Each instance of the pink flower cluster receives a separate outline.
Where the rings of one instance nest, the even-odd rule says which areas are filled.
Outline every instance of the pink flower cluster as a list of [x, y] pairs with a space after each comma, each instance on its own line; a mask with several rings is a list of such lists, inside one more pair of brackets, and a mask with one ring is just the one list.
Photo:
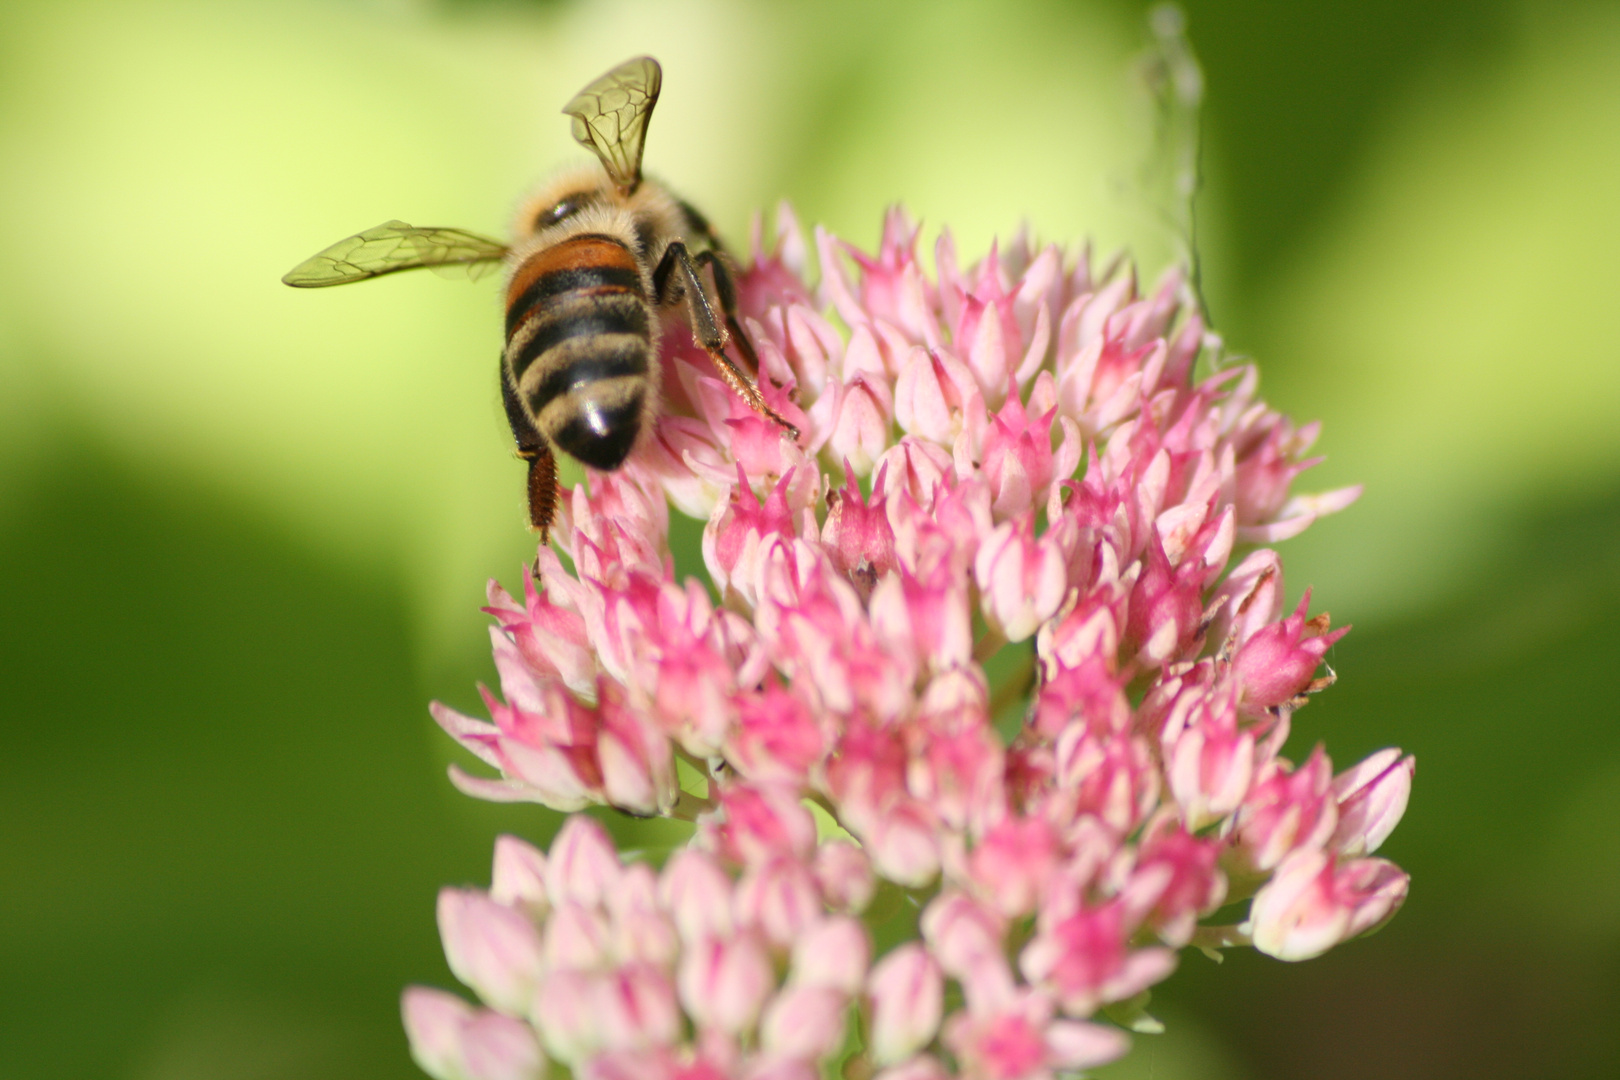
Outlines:
[[[644, 863], [622, 865], [605, 830], [585, 816], [572, 819], [558, 835], [548, 856], [511, 836], [498, 840], [490, 891], [444, 889], [439, 900], [439, 923], [451, 969], [491, 1007], [476, 1012], [452, 995], [422, 987], [408, 990], [403, 1009], [418, 1062], [437, 1077], [536, 1078], [548, 1057], [584, 1077], [612, 1080], [746, 1076], [814, 1080], [818, 1063], [841, 1048], [849, 1005], [866, 984], [870, 948], [865, 928], [853, 915], [872, 896], [873, 878], [858, 848], [847, 843], [817, 847], [814, 826], [802, 805], [734, 807], [746, 825], [723, 827], [719, 853], [690, 848], [673, 855], [659, 874]], [[737, 835], [761, 827], [784, 835]], [[788, 849], [776, 850], [787, 834], [794, 834]]]
[[[1193, 376], [1206, 336], [1198, 315], [1181, 312], [1179, 277], [1140, 297], [1133, 274], [1019, 240], [963, 271], [945, 233], [925, 274], [912, 224], [891, 213], [876, 256], [817, 232], [820, 286], [805, 285], [806, 242], [785, 210], [775, 252], [756, 251], [739, 285], [767, 402], [803, 433], [797, 444], [731, 394], [683, 333], [666, 334], [666, 416], [619, 473], [593, 474], [566, 499], [556, 541], [573, 566], [543, 548], [519, 598], [489, 587], [502, 699], [486, 692], [492, 723], [435, 704], [438, 722], [500, 777], [451, 776], [470, 795], [576, 810], [595, 804], [698, 821], [697, 836], [662, 869], [620, 864], [601, 833], [574, 818], [546, 858], [508, 838], [499, 849], [492, 893], [446, 892], [440, 918], [453, 968], [494, 1010], [479, 1012], [434, 991], [411, 990], [405, 1010], [419, 1062], [440, 1078], [537, 1077], [544, 1052], [584, 1077], [804, 1077], [851, 1053], [890, 1079], [1045, 1077], [1111, 1060], [1127, 1047], [1121, 1031], [1089, 1019], [1100, 1009], [1128, 1024], [1184, 946], [1252, 945], [1280, 959], [1307, 959], [1383, 923], [1405, 898], [1407, 875], [1373, 853], [1405, 811], [1414, 762], [1389, 749], [1337, 775], [1320, 746], [1299, 765], [1281, 756], [1295, 709], [1332, 679], [1317, 674], [1340, 630], [1302, 601], [1286, 612], [1277, 553], [1256, 547], [1229, 569], [1236, 548], [1285, 540], [1360, 492], [1290, 495], [1317, 426], [1298, 427], [1257, 399], [1252, 366]], [[707, 521], [701, 547], [710, 582], [675, 581], [668, 545], [668, 504]], [[908, 939], [868, 964], [875, 895], [894, 894], [917, 921]], [[992, 688], [982, 662], [1006, 647], [1029, 659], [1025, 676]], [[1205, 924], [1218, 907], [1250, 899], [1235, 925]], [[1006, 740], [993, 721], [1019, 701], [1023, 723]]]

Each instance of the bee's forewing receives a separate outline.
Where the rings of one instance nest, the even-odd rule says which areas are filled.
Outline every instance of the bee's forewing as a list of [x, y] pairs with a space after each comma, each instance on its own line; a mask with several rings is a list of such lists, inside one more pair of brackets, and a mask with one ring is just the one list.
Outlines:
[[596, 154], [617, 186], [624, 191], [632, 191], [639, 184], [645, 132], [661, 88], [661, 68], [654, 58], [641, 56], [622, 63], [588, 85], [564, 107], [563, 112], [573, 118], [572, 129], [573, 137]]

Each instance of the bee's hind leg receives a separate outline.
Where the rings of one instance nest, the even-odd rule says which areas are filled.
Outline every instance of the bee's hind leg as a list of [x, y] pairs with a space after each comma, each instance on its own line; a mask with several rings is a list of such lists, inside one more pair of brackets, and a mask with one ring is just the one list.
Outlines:
[[558, 498], [558, 474], [555, 456], [549, 446], [542, 441], [538, 446], [530, 447], [519, 446], [518, 455], [529, 463], [527, 489], [531, 527], [539, 532], [541, 545], [549, 542], [549, 529], [554, 517]]
[[501, 379], [503, 403], [516, 444], [517, 455], [528, 463], [527, 491], [530, 522], [532, 528], [539, 533], [542, 546], [549, 542], [549, 529], [554, 518], [558, 497], [558, 481], [556, 460], [549, 443], [536, 427], [521, 403], [503, 357], [501, 368]]
[[[771, 409], [764, 400], [752, 378], [738, 367], [724, 352], [730, 338], [717, 319], [713, 304], [692, 257], [683, 242], [676, 241], [669, 244], [653, 275], [658, 304], [665, 305], [684, 299], [695, 342], [711, 356], [721, 377], [755, 411], [782, 426], [796, 441], [799, 436], [797, 428]], [[710, 252], [701, 252], [697, 259], [715, 269], [716, 291], [719, 295], [721, 311], [745, 358], [758, 369], [758, 357], [735, 319], [736, 291], [727, 271], [720, 270], [722, 262]]]

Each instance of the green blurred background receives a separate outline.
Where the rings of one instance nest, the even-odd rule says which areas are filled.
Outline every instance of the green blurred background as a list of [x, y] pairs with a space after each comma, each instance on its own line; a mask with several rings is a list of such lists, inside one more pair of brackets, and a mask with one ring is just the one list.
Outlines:
[[[475, 708], [474, 681], [492, 678], [480, 599], [487, 576], [513, 580], [530, 544], [493, 378], [498, 347], [495, 290], [410, 275], [361, 289], [297, 294], [276, 278], [321, 245], [390, 217], [501, 232], [515, 193], [576, 152], [556, 109], [583, 82], [629, 54], [655, 52], [667, 73], [648, 161], [741, 244], [751, 211], [790, 197], [804, 218], [869, 244], [890, 201], [953, 227], [968, 258], [1027, 218], [1042, 238], [1133, 245], [1151, 275], [1170, 253], [1140, 181], [1145, 114], [1125, 72], [1144, 39], [1144, 5], [1132, 1], [864, 4], [852, 2], [376, 3], [9, 2], [0, 7], [0, 1006], [0, 1077], [152, 1080], [411, 1077], [395, 1003], [409, 980], [449, 985], [432, 917], [441, 882], [486, 882], [491, 836], [506, 829], [544, 840], [557, 818], [540, 808], [484, 806], [453, 793], [442, 773], [452, 751], [425, 714], [430, 697]], [[1325, 419], [1328, 460], [1306, 487], [1366, 481], [1362, 503], [1283, 548], [1291, 585], [1357, 628], [1331, 657], [1342, 681], [1297, 718], [1300, 747], [1322, 738], [1340, 765], [1394, 742], [1419, 755], [1409, 817], [1385, 848], [1415, 879], [1408, 907], [1384, 933], [1301, 966], [1238, 953], [1219, 968], [1194, 954], [1155, 1000], [1169, 1027], [1108, 1075], [1157, 1079], [1620, 1076], [1620, 603], [1620, 9], [1613, 5], [1462, 0], [1188, 0], [1189, 27], [1208, 79], [1202, 227], [1207, 293], [1230, 347], [1263, 360], [1267, 396], [1298, 416]]]

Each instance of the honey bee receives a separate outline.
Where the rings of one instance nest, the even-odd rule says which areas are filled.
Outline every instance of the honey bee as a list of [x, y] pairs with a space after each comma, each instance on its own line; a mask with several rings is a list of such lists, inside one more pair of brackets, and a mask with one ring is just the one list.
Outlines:
[[282, 280], [294, 287], [327, 287], [420, 267], [459, 270], [476, 278], [503, 261], [506, 269], [506, 342], [500, 362], [501, 395], [520, 458], [528, 461], [528, 517], [544, 544], [554, 517], [558, 491], [554, 448], [604, 472], [620, 467], [660, 414], [660, 316], [682, 305], [695, 343], [708, 353], [725, 382], [754, 410], [777, 423], [796, 440], [799, 432], [765, 403], [753, 379], [725, 353], [733, 341], [749, 368], [758, 373], [758, 356], [737, 318], [737, 293], [729, 260], [708, 223], [695, 209], [640, 172], [646, 129], [661, 89], [661, 68], [652, 57], [637, 57], [619, 65], [589, 84], [565, 106], [574, 138], [595, 154], [601, 164], [565, 171], [521, 204], [511, 245], [466, 230], [416, 227], [394, 220], [338, 242], [295, 267]]

